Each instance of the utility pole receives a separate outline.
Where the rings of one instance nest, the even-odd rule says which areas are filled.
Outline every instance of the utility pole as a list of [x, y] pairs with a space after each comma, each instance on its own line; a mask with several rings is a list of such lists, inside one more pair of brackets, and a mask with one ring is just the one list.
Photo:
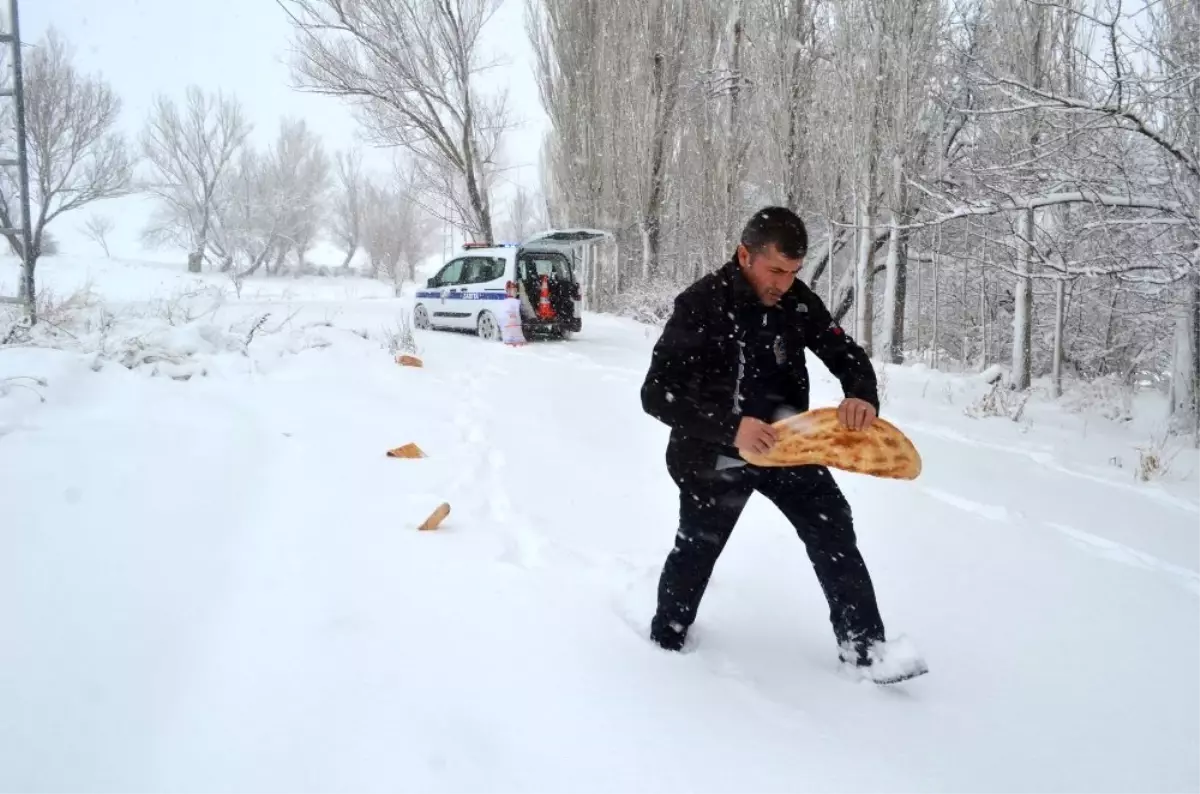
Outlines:
[[16, 159], [0, 158], [0, 167], [17, 167], [21, 218], [20, 226], [9, 228], [0, 228], [0, 233], [10, 238], [19, 238], [22, 263], [22, 278], [20, 290], [20, 297], [16, 300], [0, 297], [0, 302], [25, 302], [30, 325], [36, 324], [36, 298], [33, 267], [34, 259], [31, 254], [33, 239], [31, 224], [24, 93], [18, 6], [18, 0], [9, 0], [10, 31], [0, 33], [0, 43], [9, 43], [11, 50], [11, 82], [8, 88], [0, 89], [0, 98], [12, 97], [14, 103], [16, 130]]

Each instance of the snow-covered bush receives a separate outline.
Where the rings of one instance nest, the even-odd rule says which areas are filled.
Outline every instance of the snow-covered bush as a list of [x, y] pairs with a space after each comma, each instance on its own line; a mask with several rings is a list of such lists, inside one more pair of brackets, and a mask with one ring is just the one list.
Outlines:
[[1122, 378], [1115, 374], [1110, 374], [1092, 381], [1078, 381], [1073, 383], [1066, 389], [1060, 403], [1064, 409], [1073, 413], [1085, 413], [1100, 416], [1113, 421], [1126, 422], [1133, 419], [1133, 390]]
[[153, 376], [165, 376], [179, 381], [206, 374], [205, 358], [225, 352], [245, 352], [245, 343], [241, 337], [210, 323], [197, 322], [179, 326], [162, 326], [152, 321], [147, 321], [140, 332], [126, 332], [110, 340], [96, 351], [93, 368], [98, 370], [107, 362], [115, 362], [129, 370], [141, 370]]
[[396, 326], [383, 330], [383, 346], [394, 356], [401, 354], [419, 355], [419, 351], [409, 313], [405, 311], [401, 311], [398, 316]]
[[629, 289], [613, 298], [612, 312], [618, 315], [628, 317], [637, 321], [662, 326], [670, 316], [673, 310], [674, 299], [685, 287], [666, 279], [656, 280], [635, 282]]
[[1003, 417], [1018, 423], [1021, 420], [1025, 406], [1029, 399], [1031, 393], [1027, 391], [1013, 391], [1007, 387], [1002, 378], [996, 378], [988, 392], [964, 408], [964, 414], [973, 418]]
[[35, 344], [35, 340], [41, 340], [40, 346], [56, 347], [52, 340], [70, 337], [72, 327], [79, 318], [93, 314], [99, 305], [99, 300], [89, 284], [61, 299], [52, 289], [40, 289], [36, 296], [38, 325], [31, 327], [23, 309], [19, 304], [0, 304], [0, 347], [10, 345], [19, 346]]
[[[98, 371], [112, 364], [144, 374], [182, 380], [209, 375], [215, 368], [230, 367], [239, 370], [256, 367], [275, 358], [330, 346], [338, 334], [350, 335], [321, 322], [294, 327], [295, 311], [283, 317], [268, 312], [242, 313], [218, 321], [217, 315], [228, 308], [225, 290], [218, 287], [182, 290], [164, 299], [134, 305], [106, 305], [87, 287], [59, 300], [49, 289], [39, 295], [40, 322], [30, 327], [19, 305], [0, 305], [0, 347], [54, 349], [86, 356], [91, 369]], [[399, 329], [411, 335], [411, 327], [403, 317]]]
[[36, 396], [39, 402], [45, 402], [45, 398], [37, 387], [45, 387], [49, 385], [45, 379], [31, 376], [9, 376], [0, 378], [0, 397], [5, 397], [15, 389], [23, 389], [27, 390]]
[[226, 302], [226, 290], [219, 286], [209, 285], [193, 290], [177, 292], [169, 297], [153, 303], [151, 310], [163, 318], [169, 325], [174, 326], [191, 323], [202, 317], [215, 315]]
[[877, 378], [877, 393], [880, 406], [887, 404], [890, 379], [888, 365], [884, 363], [879, 363], [874, 365]]
[[1137, 480], [1145, 482], [1166, 477], [1170, 472], [1172, 464], [1182, 448], [1179, 444], [1173, 441], [1170, 431], [1162, 431], [1157, 433], [1153, 433], [1145, 444], [1140, 445], [1136, 448], [1138, 453], [1138, 464], [1134, 473]]

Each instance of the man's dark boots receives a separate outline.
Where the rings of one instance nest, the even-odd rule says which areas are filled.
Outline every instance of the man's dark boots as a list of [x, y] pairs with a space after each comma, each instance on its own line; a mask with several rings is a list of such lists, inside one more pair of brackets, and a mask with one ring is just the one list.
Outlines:
[[653, 619], [651, 625], [651, 639], [662, 648], [669, 651], [681, 651], [686, 641], [687, 629], [677, 622], [663, 619], [656, 615]]

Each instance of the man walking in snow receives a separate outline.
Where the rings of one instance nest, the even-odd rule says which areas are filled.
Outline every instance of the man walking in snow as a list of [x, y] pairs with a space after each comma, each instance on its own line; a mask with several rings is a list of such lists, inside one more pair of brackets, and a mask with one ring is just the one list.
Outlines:
[[737, 453], [742, 449], [765, 454], [777, 439], [770, 422], [809, 409], [809, 381], [803, 348], [812, 350], [840, 382], [846, 397], [837, 410], [840, 421], [851, 429], [866, 429], [879, 410], [875, 372], [867, 354], [832, 319], [824, 303], [797, 276], [807, 251], [807, 232], [799, 216], [784, 207], [765, 207], [748, 220], [733, 259], [681, 292], [657, 344], [641, 392], [643, 410], [672, 428], [666, 454], [667, 469], [680, 490], [680, 518], [675, 544], [666, 559], [659, 582], [657, 609], [651, 624], [652, 639], [666, 650], [681, 650], [717, 560], [754, 490], [774, 503], [795, 528], [806, 549], [830, 608], [830, 618], [843, 662], [850, 662], [880, 681], [885, 634], [870, 575], [856, 544], [850, 507], [827, 468], [820, 466], [766, 468], [749, 465]]

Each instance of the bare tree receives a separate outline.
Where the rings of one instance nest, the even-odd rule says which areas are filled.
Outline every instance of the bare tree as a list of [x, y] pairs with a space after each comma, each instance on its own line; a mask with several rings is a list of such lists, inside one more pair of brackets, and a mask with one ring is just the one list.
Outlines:
[[364, 186], [364, 177], [362, 171], [362, 151], [356, 148], [336, 153], [335, 157], [336, 167], [336, 184], [330, 230], [335, 242], [343, 248], [346, 254], [341, 267], [348, 268], [361, 243], [362, 237], [362, 209]]
[[[788, 0], [787, 2], [768, 4], [769, 22], [784, 34], [772, 37], [777, 68], [774, 74], [780, 82], [775, 84], [776, 107], [781, 105], [787, 116], [786, 136], [782, 136], [785, 205], [794, 210], [799, 210], [806, 162], [811, 155], [805, 133], [811, 123], [808, 114], [812, 93], [816, 86], [811, 77], [818, 51], [814, 45], [816, 32], [815, 10], [819, 3], [811, 0]], [[774, 125], [773, 129], [783, 132], [782, 125]]]
[[[285, 216], [281, 222], [281, 235], [286, 248], [296, 255], [296, 275], [304, 271], [306, 255], [311, 246], [327, 208], [331, 182], [331, 172], [329, 160], [319, 139], [301, 119], [285, 119], [281, 124], [280, 134], [270, 160], [275, 188], [285, 203]], [[277, 274], [282, 266], [282, 254], [273, 271]]]
[[255, 273], [286, 251], [280, 238], [287, 210], [286, 201], [275, 184], [275, 175], [268, 158], [247, 145], [240, 149], [237, 158], [219, 184], [219, 191], [213, 196], [207, 239], [209, 254], [218, 260], [220, 271], [229, 273], [238, 281]]
[[649, 142], [649, 185], [644, 200], [641, 222], [643, 249], [642, 273], [644, 278], [654, 278], [661, 274], [660, 252], [663, 214], [667, 197], [669, 162], [669, 143], [675, 130], [675, 120], [679, 99], [679, 85], [683, 59], [683, 45], [687, 38], [690, 1], [686, 0], [654, 0], [651, 27], [654, 44], [651, 54], [651, 109], [653, 122]]
[[479, 60], [481, 32], [501, 0], [277, 0], [294, 22], [296, 53], [293, 69], [301, 90], [341, 97], [355, 104], [375, 141], [407, 149], [428, 188], [461, 214], [461, 221], [477, 240], [494, 240], [490, 190], [498, 141], [507, 124], [503, 92], [485, 98], [473, 81], [484, 67]]
[[[402, 168], [396, 168], [395, 217], [399, 242], [400, 261], [404, 280], [416, 282], [416, 266], [436, 248], [435, 233], [439, 219], [427, 212], [418, 199], [421, 186], [415, 171], [406, 171]], [[401, 285], [397, 284], [395, 293], [399, 295]]]
[[107, 236], [113, 229], [115, 225], [111, 217], [96, 214], [92, 214], [84, 224], [84, 233], [87, 238], [97, 243], [102, 249], [106, 257], [111, 257], [107, 240]]
[[1192, 244], [1191, 264], [1175, 289], [1175, 343], [1172, 348], [1171, 411], [1176, 429], [1191, 431], [1194, 445], [1200, 447], [1200, 7], [1195, 3], [1175, 2], [1166, 4], [1155, 20], [1154, 49], [1160, 53], [1161, 60], [1170, 66], [1171, 89], [1167, 94], [1164, 130], [1159, 141], [1152, 137], [1161, 156], [1170, 164], [1168, 170], [1173, 195], [1192, 208], [1189, 230], [1178, 237]]
[[175, 244], [187, 249], [189, 271], [199, 272], [207, 256], [217, 201], [251, 129], [236, 98], [222, 94], [206, 95], [199, 87], [191, 86], [186, 91], [186, 106], [181, 113], [173, 101], [162, 95], [156, 97], [142, 139], [142, 149], [152, 169], [152, 177], [144, 182], [143, 188], [157, 199], [158, 206], [143, 236], [150, 244]]
[[361, 244], [367, 257], [368, 277], [379, 278], [383, 275], [391, 279], [396, 271], [400, 245], [395, 230], [393, 211], [395, 201], [393, 192], [373, 179], [367, 178], [364, 183], [362, 201]]
[[504, 236], [511, 241], [520, 242], [536, 230], [538, 226], [543, 225], [539, 203], [535, 194], [521, 186], [516, 186], [509, 200], [504, 226]]
[[[1176, 307], [1177, 324], [1191, 324], [1198, 298], [1187, 285], [1200, 271], [1200, 138], [1195, 127], [1200, 94], [1200, 13], [1194, 4], [1177, 0], [1124, 11], [1120, 3], [1094, 12], [1079, 2], [1048, 4], [1010, 0], [995, 9], [996, 24], [1014, 16], [1029, 21], [1021, 26], [1024, 55], [1002, 49], [974, 57], [972, 76], [982, 103], [969, 109], [971, 137], [988, 144], [987, 160], [978, 164], [952, 190], [957, 206], [933, 220], [996, 211], [991, 207], [1017, 209], [1010, 252], [1017, 288], [1014, 302], [1012, 349], [1015, 386], [1027, 386], [1035, 363], [1037, 282], [1103, 276], [1133, 287], [1119, 292], [1132, 300], [1158, 302], [1155, 317], [1163, 317], [1163, 301]], [[1195, 345], [1174, 345], [1173, 394], [1193, 395], [1200, 358]], [[1109, 288], [1114, 308], [1092, 315], [1107, 326], [1104, 338], [1115, 343], [1113, 316], [1119, 291]], [[1183, 426], [1196, 427], [1195, 399], [1188, 396], [1175, 408]], [[1130, 362], [1145, 361], [1134, 323], [1127, 323]], [[1066, 312], [1059, 344], [1069, 331], [1087, 333], [1085, 320], [1074, 330]], [[986, 188], [993, 196], [985, 203], [970, 195], [972, 188]], [[1079, 366], [1066, 351], [1054, 350], [1051, 357]], [[1168, 335], [1163, 328], [1152, 346], [1162, 351]], [[1195, 331], [1176, 329], [1175, 339], [1195, 338]], [[1111, 364], [1113, 349], [1109, 343], [1105, 356]], [[1175, 297], [1155, 296], [1165, 289]]]
[[[119, 99], [102, 77], [83, 75], [72, 63], [72, 47], [52, 28], [24, 61], [24, 87], [26, 99], [26, 127], [32, 212], [30, 249], [26, 258], [31, 274], [44, 250], [47, 226], [60, 216], [99, 200], [127, 195], [131, 190], [132, 158], [125, 138], [115, 130], [121, 106]], [[0, 170], [0, 228], [14, 228], [20, 215], [17, 187], [8, 168]], [[3, 157], [11, 157], [15, 126], [9, 103], [5, 103], [5, 118], [0, 119], [7, 136]], [[7, 241], [16, 254], [24, 254], [18, 235], [6, 234]], [[22, 297], [28, 300], [26, 282], [22, 280]]]
[[[619, 101], [620, 83], [604, 77], [615, 72], [622, 50], [627, 56], [631, 40], [625, 38], [627, 17], [638, 22], [632, 8], [601, 0], [526, 0], [527, 33], [536, 57], [539, 92], [552, 129], [543, 143], [542, 190], [547, 202], [546, 219], [551, 226], [590, 225], [635, 230], [634, 184], [645, 179], [641, 169], [627, 170], [624, 181], [616, 177], [632, 148], [617, 140], [616, 130], [641, 130], [645, 119], [634, 116], [636, 103]], [[627, 272], [620, 267], [601, 276], [593, 270], [584, 288], [590, 305], [605, 307]], [[628, 78], [626, 85], [644, 85], [640, 60], [628, 59], [640, 68], [623, 72]]]
[[[1061, 82], [1065, 53], [1071, 47], [1076, 17], [1068, 2], [1057, 8], [1009, 0], [997, 4], [993, 26], [1012, 35], [1012, 49], [1002, 51], [997, 59], [1023, 82], [1039, 90]], [[1014, 388], [1025, 389], [1030, 386], [1032, 377], [1032, 353], [1031, 346], [1033, 301], [1031, 277], [1036, 261], [1037, 210], [1031, 207], [1020, 212], [1017, 219], [1017, 273], [1013, 322], [1012, 367]], [[1040, 186], [1047, 161], [1047, 138], [1052, 134], [1044, 114], [1034, 112], [1020, 116], [1022, 128], [1013, 139], [1019, 147], [1017, 156], [1029, 163], [1028, 152], [1037, 153], [1031, 167], [1016, 167], [1006, 170], [1007, 181], [1017, 181], [1027, 188]]]
[[398, 296], [405, 281], [415, 281], [415, 267], [434, 247], [434, 218], [424, 211], [417, 199], [418, 177], [411, 164], [407, 167], [398, 167], [391, 183], [379, 184], [368, 181], [364, 193], [362, 225], [363, 246], [370, 260], [371, 276], [385, 278], [394, 285], [395, 292]]
[[539, 89], [553, 128], [547, 154], [551, 222], [562, 225], [585, 224], [615, 229], [626, 254], [584, 288], [592, 305], [602, 306], [616, 293], [649, 279], [670, 279], [681, 266], [674, 218], [687, 214], [682, 195], [674, 192], [681, 164], [697, 165], [683, 157], [692, 142], [683, 140], [693, 110], [685, 105], [702, 98], [706, 81], [711, 87], [724, 77], [708, 80], [689, 71], [689, 65], [702, 56], [690, 33], [702, 31], [715, 17], [717, 4], [662, 0], [643, 3], [588, 0], [544, 0], [528, 4], [529, 36], [537, 53]]
[[857, 238], [854, 282], [855, 330], [859, 341], [869, 353], [873, 352], [876, 262], [874, 241], [879, 210], [883, 121], [890, 97], [886, 89], [884, 67], [888, 40], [887, 19], [880, 4], [865, 0], [838, 0], [839, 23], [836, 28], [835, 57], [844, 84], [842, 111], [848, 123], [848, 134], [845, 138], [847, 164], [850, 172]]
[[330, 180], [329, 164], [320, 142], [302, 120], [283, 119], [277, 141], [265, 153], [243, 146], [236, 162], [213, 199], [208, 245], [220, 260], [222, 271], [232, 270], [239, 279], [265, 269], [269, 276], [281, 273], [289, 253], [297, 254], [298, 272], [320, 221]]

